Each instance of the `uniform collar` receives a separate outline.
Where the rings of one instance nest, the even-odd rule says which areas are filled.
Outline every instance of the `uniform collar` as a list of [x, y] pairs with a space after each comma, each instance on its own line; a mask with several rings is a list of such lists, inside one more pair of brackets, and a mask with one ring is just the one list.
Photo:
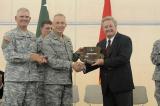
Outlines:
[[27, 31], [23, 31], [18, 27], [15, 29], [19, 32], [18, 36], [22, 36], [31, 37], [32, 33], [31, 35], [31, 31], [30, 33], [27, 29]]

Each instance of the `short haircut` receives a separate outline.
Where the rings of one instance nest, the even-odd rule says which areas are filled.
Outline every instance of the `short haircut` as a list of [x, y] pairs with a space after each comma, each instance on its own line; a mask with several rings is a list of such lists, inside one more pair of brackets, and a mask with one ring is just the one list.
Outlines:
[[40, 27], [42, 28], [45, 24], [53, 25], [51, 24], [53, 23], [49, 20], [46, 20], [42, 22]]
[[66, 18], [64, 15], [65, 14], [59, 13], [57, 14], [55, 14], [54, 17], [58, 16], [62, 16]]
[[111, 16], [107, 16], [103, 18], [102, 21], [102, 25], [105, 21], [110, 20], [114, 23], [115, 27], [117, 27], [117, 21]]
[[17, 10], [17, 14], [22, 11], [25, 12], [31, 13], [30, 12], [27, 8], [20, 8]]

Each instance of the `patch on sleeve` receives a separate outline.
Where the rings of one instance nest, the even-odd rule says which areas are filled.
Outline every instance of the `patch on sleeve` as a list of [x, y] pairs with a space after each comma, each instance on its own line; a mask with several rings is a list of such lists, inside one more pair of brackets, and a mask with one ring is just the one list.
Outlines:
[[3, 49], [5, 49], [11, 41], [11, 38], [6, 36], [4, 36], [3, 39], [1, 47]]

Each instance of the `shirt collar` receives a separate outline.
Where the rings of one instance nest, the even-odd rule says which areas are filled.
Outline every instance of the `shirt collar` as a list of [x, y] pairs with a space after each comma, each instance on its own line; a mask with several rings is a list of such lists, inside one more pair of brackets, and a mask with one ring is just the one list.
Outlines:
[[106, 40], [108, 43], [108, 40], [111, 40], [110, 44], [112, 44], [113, 41], [117, 33], [117, 31], [114, 36], [111, 38], [109, 39], [108, 37]]

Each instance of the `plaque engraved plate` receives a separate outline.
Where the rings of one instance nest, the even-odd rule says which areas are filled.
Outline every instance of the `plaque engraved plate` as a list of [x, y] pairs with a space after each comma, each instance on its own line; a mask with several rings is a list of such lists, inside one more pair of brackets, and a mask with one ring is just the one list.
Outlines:
[[103, 56], [100, 52], [100, 48], [98, 47], [84, 47], [80, 52], [80, 60], [83, 62], [91, 64], [94, 64], [97, 59], [103, 58]]

